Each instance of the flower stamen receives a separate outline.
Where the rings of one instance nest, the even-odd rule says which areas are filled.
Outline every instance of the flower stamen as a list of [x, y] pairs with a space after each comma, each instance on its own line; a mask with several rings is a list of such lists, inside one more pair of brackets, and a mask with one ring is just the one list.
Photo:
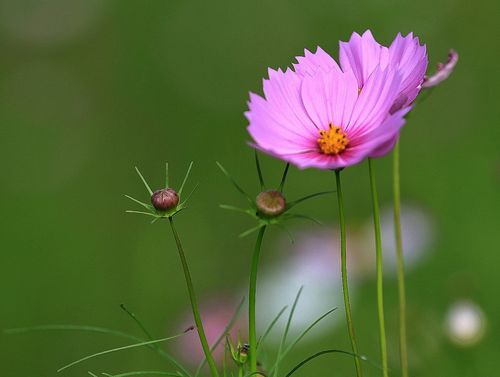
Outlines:
[[317, 140], [318, 145], [320, 150], [323, 154], [332, 155], [336, 155], [340, 153], [345, 150], [349, 142], [347, 135], [341, 128], [330, 123], [328, 130], [320, 130], [319, 132], [320, 136]]

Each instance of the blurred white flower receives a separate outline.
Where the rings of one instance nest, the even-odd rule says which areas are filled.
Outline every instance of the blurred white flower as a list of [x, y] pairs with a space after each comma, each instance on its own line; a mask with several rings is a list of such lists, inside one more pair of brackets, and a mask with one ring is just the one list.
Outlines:
[[486, 319], [480, 307], [470, 300], [462, 300], [453, 304], [448, 310], [445, 321], [445, 327], [446, 333], [450, 340], [454, 343], [461, 346], [471, 346], [478, 343], [482, 339], [485, 332], [486, 324]]
[[[272, 267], [263, 269], [258, 284], [257, 304], [259, 327], [262, 331], [273, 320], [276, 315], [284, 306], [288, 306], [288, 310], [282, 317], [286, 318], [297, 294], [302, 285], [304, 288], [295, 312], [291, 328], [291, 334], [297, 334], [309, 325], [321, 315], [334, 307], [338, 307], [337, 311], [321, 321], [317, 327], [323, 329], [334, 326], [335, 323], [341, 323], [344, 317], [340, 269], [339, 241], [336, 231], [331, 228], [323, 228], [311, 230], [304, 230], [294, 234], [296, 240], [294, 244], [283, 242], [281, 248], [288, 257], [279, 259], [283, 262]], [[351, 300], [355, 295], [355, 284], [351, 282], [350, 288]], [[270, 337], [268, 341], [280, 341], [279, 333], [277, 337]], [[278, 329], [282, 331], [285, 320], [283, 319]]]
[[[423, 209], [415, 205], [411, 205], [403, 203], [401, 207], [401, 223], [404, 255], [405, 261], [405, 270], [409, 271], [420, 263], [431, 248], [435, 237], [435, 228], [431, 216]], [[394, 230], [393, 211], [391, 207], [382, 208], [381, 215], [381, 224], [382, 240], [384, 263], [384, 274], [390, 274], [395, 275], [397, 263], [395, 245]], [[362, 275], [368, 276], [375, 272], [375, 253], [373, 223], [371, 218], [363, 227], [359, 239], [360, 243], [357, 247], [358, 252], [357, 261], [360, 265], [370, 268], [365, 271], [360, 271]], [[362, 262], [363, 259], [367, 259], [367, 261]]]

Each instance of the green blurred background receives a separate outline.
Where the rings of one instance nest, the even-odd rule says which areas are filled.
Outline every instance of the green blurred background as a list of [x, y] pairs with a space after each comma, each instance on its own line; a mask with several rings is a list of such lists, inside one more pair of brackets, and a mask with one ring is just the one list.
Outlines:
[[[108, 1], [88, 0], [0, 1], [0, 155], [2, 163], [0, 284], [1, 294], [0, 327], [7, 328], [54, 323], [67, 323], [105, 326], [137, 333], [136, 328], [118, 307], [123, 301], [145, 321], [158, 338], [165, 335], [186, 309], [188, 302], [176, 251], [165, 223], [148, 224], [148, 219], [123, 213], [132, 206], [123, 196], [124, 192], [147, 200], [133, 168], [136, 164], [157, 188], [161, 185], [164, 161], [170, 161], [173, 183], [179, 183], [190, 159], [196, 162], [192, 180], [201, 183], [188, 211], [178, 217], [178, 228], [185, 243], [199, 297], [243, 287], [246, 281], [253, 238], [237, 239], [238, 232], [252, 225], [250, 219], [217, 209], [220, 202], [244, 204], [214, 165], [220, 160], [244, 186], [256, 193], [257, 183], [243, 115], [249, 90], [259, 92], [267, 67], [287, 67], [298, 54], [319, 45], [337, 57], [337, 40], [347, 40], [351, 32], [370, 28], [379, 40], [388, 44], [396, 33], [414, 31], [428, 46], [431, 71], [453, 46], [462, 57], [452, 78], [415, 109], [402, 135], [402, 196], [427, 208], [434, 217], [437, 237], [430, 257], [407, 277], [413, 364], [412, 376], [497, 376], [500, 347], [499, 253], [500, 237], [500, 176], [498, 68], [500, 3], [496, 1], [295, 1]], [[89, 353], [124, 344], [122, 340], [101, 334], [60, 333], [0, 334], [0, 376], [54, 376], [58, 367]], [[473, 347], [460, 347], [451, 343], [441, 331], [447, 307], [460, 298], [470, 298], [481, 307], [488, 321], [485, 337]], [[88, 370], [113, 372], [165, 368], [163, 361], [148, 350], [134, 350], [95, 360], [59, 375], [86, 376]], [[362, 285], [354, 309], [361, 350], [376, 361], [378, 357], [374, 287], [372, 280]], [[344, 172], [347, 217], [352, 226], [371, 216], [366, 166], [362, 164]], [[322, 171], [291, 171], [288, 189], [290, 197], [333, 187], [332, 175]], [[397, 348], [397, 296], [393, 279], [385, 285], [392, 375], [398, 375]], [[284, 371], [315, 350], [333, 346], [348, 349], [346, 330], [343, 326], [295, 352], [285, 363]], [[301, 376], [353, 376], [352, 360], [328, 356], [303, 370]], [[336, 224], [337, 209], [332, 198], [320, 198], [302, 210], [328, 223]], [[390, 157], [377, 161], [381, 202], [391, 203]], [[273, 255], [273, 241], [281, 235], [275, 229], [268, 234], [263, 264], [277, 263], [287, 254]], [[267, 176], [278, 180], [283, 164], [270, 158], [262, 159]], [[366, 365], [366, 376], [380, 375], [377, 369]]]

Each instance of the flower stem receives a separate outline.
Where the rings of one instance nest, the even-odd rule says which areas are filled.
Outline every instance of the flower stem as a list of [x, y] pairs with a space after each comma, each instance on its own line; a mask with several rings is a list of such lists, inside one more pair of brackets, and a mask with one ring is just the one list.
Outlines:
[[372, 160], [369, 157], [368, 161], [370, 181], [372, 198], [374, 227], [375, 233], [376, 257], [376, 271], [377, 293], [377, 302], [378, 312], [379, 328], [380, 348], [383, 372], [383, 377], [388, 377], [388, 371], [387, 350], [385, 330], [384, 308], [383, 297], [383, 262], [381, 236], [380, 218], [378, 197], [376, 185], [375, 173]]
[[394, 147], [393, 158], [393, 170], [394, 220], [394, 229], [396, 246], [397, 264], [397, 273], [399, 304], [399, 334], [400, 358], [402, 377], [408, 377], [408, 359], [407, 346], [406, 323], [406, 302], [405, 285], [404, 262], [400, 213], [400, 168], [399, 145], [399, 140]]
[[193, 314], [197, 330], [204, 353], [211, 372], [212, 377], [217, 377], [219, 376], [216, 365], [210, 350], [205, 333], [202, 322], [198, 306], [195, 292], [187, 262], [180, 238], [174, 225], [173, 218], [169, 216], [169, 221], [174, 238], [176, 243], [184, 273], [188, 290], [190, 300]]
[[257, 347], [256, 324], [256, 290], [258, 266], [262, 242], [266, 226], [262, 226], [259, 231], [256, 242], [252, 258], [249, 288], [249, 343], [250, 347], [249, 352], [250, 368], [250, 372], [253, 373], [257, 372]]
[[[341, 266], [343, 294], [346, 318], [348, 327], [348, 331], [351, 343], [352, 352], [356, 355], [359, 355], [357, 345], [354, 329], [349, 295], [347, 269], [346, 240], [346, 231], [343, 201], [343, 197], [341, 185], [340, 170], [335, 170], [336, 183], [339, 212], [340, 236]], [[362, 376], [361, 366], [359, 357], [354, 357], [356, 372], [358, 377]]]

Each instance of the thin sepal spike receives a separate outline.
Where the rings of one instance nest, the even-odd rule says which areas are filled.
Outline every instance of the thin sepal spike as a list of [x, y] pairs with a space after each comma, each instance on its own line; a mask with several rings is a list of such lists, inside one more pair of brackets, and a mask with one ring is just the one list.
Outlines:
[[251, 234], [265, 226], [267, 225], [263, 224], [259, 224], [258, 226], [251, 228], [239, 234], [238, 238], [243, 238]]
[[319, 196], [329, 194], [335, 192], [335, 191], [331, 190], [333, 191], [328, 191], [320, 192], [308, 195], [293, 201], [288, 203], [287, 206], [287, 211], [295, 206], [300, 203], [309, 199]]
[[94, 377], [98, 377], [98, 376], [90, 371], [87, 372], [90, 376]]
[[135, 169], [137, 173], [141, 179], [143, 183], [148, 191], [150, 195], [153, 195], [153, 192], [145, 179], [137, 167], [135, 167]]
[[154, 224], [156, 222], [161, 218], [159, 217], [157, 217], [153, 219], [150, 223], [150, 224]]
[[199, 187], [199, 183], [197, 183], [193, 189], [187, 196], [185, 200], [180, 204], [180, 207], [183, 207], [191, 197], [197, 189]]
[[238, 191], [246, 198], [252, 207], [252, 208], [256, 208], [255, 207], [254, 199], [253, 201], [250, 196], [242, 189], [230, 175], [222, 165], [218, 162], [216, 162], [216, 163], [225, 176], [226, 176], [237, 190]]
[[149, 210], [153, 210], [153, 207], [150, 205], [142, 202], [130, 196], [125, 194], [124, 196], [129, 199], [142, 206]]
[[169, 188], [169, 166], [168, 162], [166, 162], [165, 167], [165, 188]]
[[287, 163], [284, 170], [281, 181], [279, 187], [279, 192], [282, 193], [284, 188], [284, 185], [286, 180], [290, 165], [291, 164]]
[[255, 150], [255, 159], [256, 167], [258, 175], [260, 185], [260, 189], [262, 192], [265, 188], [265, 185], [261, 168], [259, 157], [257, 150]]
[[276, 224], [276, 226], [283, 230], [287, 235], [291, 243], [293, 244], [295, 243], [295, 239], [292, 234], [286, 227], [281, 224]]
[[184, 179], [178, 192], [179, 197], [181, 197], [183, 190], [189, 176], [194, 163], [192, 160], [189, 165], [188, 169], [185, 175]]
[[248, 210], [234, 206], [231, 205], [221, 204], [218, 206], [222, 209], [235, 211], [245, 213], [247, 213]]
[[157, 215], [152, 213], [140, 211], [131, 210], [127, 210], [125, 211], [126, 213], [141, 214], [146, 215], [154, 217], [158, 217]]
[[322, 222], [310, 216], [301, 214], [297, 214], [293, 213], [295, 214], [288, 214], [287, 219], [292, 219], [296, 218], [309, 220], [319, 225], [324, 225]]

